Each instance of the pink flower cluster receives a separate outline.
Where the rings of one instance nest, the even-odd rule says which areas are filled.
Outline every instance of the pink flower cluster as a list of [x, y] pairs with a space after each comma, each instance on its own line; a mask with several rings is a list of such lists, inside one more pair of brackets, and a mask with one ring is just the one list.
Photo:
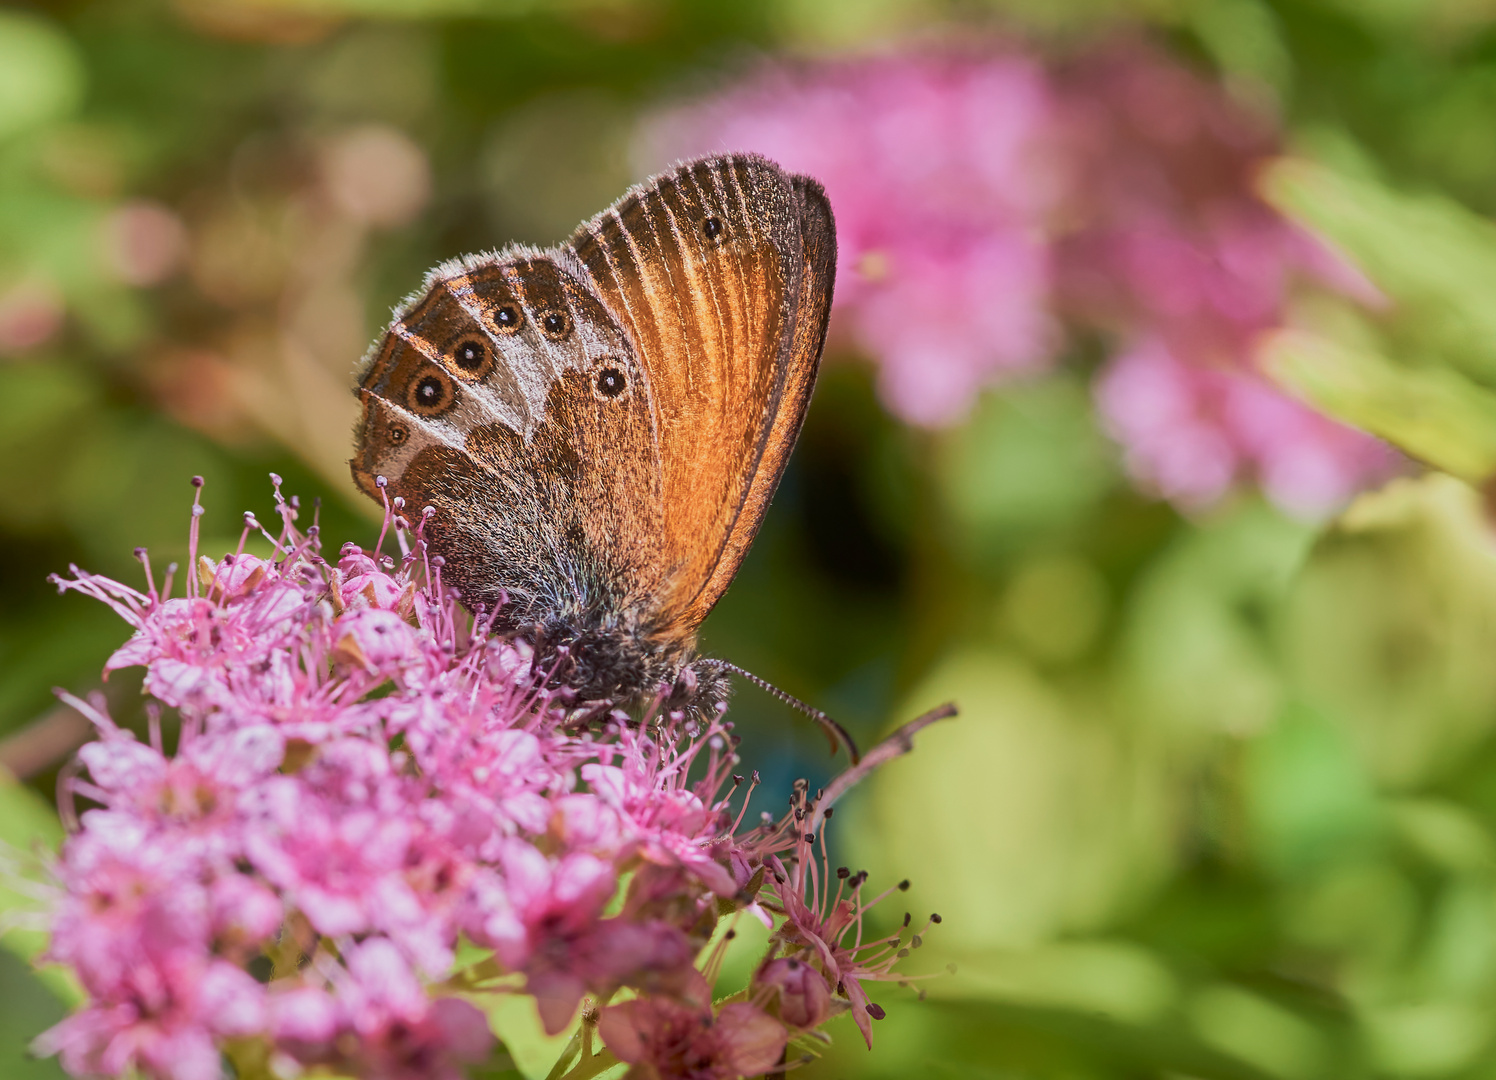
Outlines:
[[1398, 467], [1398, 458], [1389, 446], [1332, 420], [1281, 394], [1261, 379], [1235, 369], [1188, 365], [1161, 339], [1145, 339], [1114, 360], [1096, 381], [1095, 396], [1104, 426], [1122, 444], [1126, 466], [1142, 487], [1190, 511], [1208, 507], [1244, 480], [1253, 480], [1276, 505], [1297, 516], [1312, 517], [1346, 501], [1374, 478], [1386, 476]]
[[1141, 350], [1163, 348], [1179, 362], [1168, 370], [1177, 398], [1199, 398], [1200, 372], [1212, 371], [1278, 405], [1256, 416], [1282, 426], [1283, 435], [1235, 426], [1218, 410], [1195, 408], [1187, 434], [1161, 430], [1173, 417], [1157, 410], [1132, 411], [1132, 396], [1103, 395], [1105, 424], [1124, 445], [1129, 468], [1143, 485], [1193, 508], [1203, 504], [1208, 486], [1197, 482], [1176, 496], [1177, 477], [1203, 427], [1209, 427], [1228, 482], [1208, 489], [1214, 498], [1237, 480], [1272, 475], [1267, 494], [1293, 512], [1320, 512], [1396, 467], [1393, 453], [1282, 395], [1253, 369], [1250, 350], [1257, 335], [1281, 323], [1294, 282], [1305, 278], [1364, 299], [1376, 299], [1372, 287], [1322, 245], [1271, 210], [1254, 192], [1255, 169], [1277, 149], [1272, 128], [1209, 81], [1132, 39], [1049, 65], [1013, 49], [948, 51], [766, 69], [715, 100], [661, 114], [643, 129], [640, 155], [651, 168], [678, 157], [725, 149], [757, 151], [824, 182], [838, 221], [839, 259], [833, 331], [877, 363], [880, 393], [891, 412], [912, 423], [936, 426], [960, 420], [983, 387], [1052, 365], [1070, 335], [1100, 335], [1120, 367]]
[[[239, 1074], [290, 1076], [321, 1065], [358, 1077], [452, 1077], [497, 1049], [480, 1004], [491, 993], [528, 993], [549, 1033], [565, 1030], [583, 1003], [586, 1076], [595, 1072], [594, 1031], [615, 1060], [651, 1066], [659, 1077], [726, 1078], [762, 1073], [781, 1062], [790, 1041], [848, 1008], [867, 1037], [880, 1010], [865, 994], [866, 980], [888, 978], [905, 936], [863, 939], [862, 875], [833, 878], [811, 853], [835, 795], [879, 762], [907, 748], [910, 729], [875, 750], [816, 799], [799, 789], [788, 814], [742, 827], [752, 786], [733, 774], [735, 736], [722, 716], [612, 714], [598, 727], [576, 729], [567, 690], [554, 686], [523, 641], [501, 639], [456, 607], [397, 504], [387, 518], [404, 555], [398, 560], [345, 545], [335, 564], [322, 559], [315, 526], [302, 533], [276, 482], [281, 526], [273, 536], [246, 514], [245, 538], [261, 532], [274, 554], [197, 557], [195, 515], [187, 596], [156, 588], [145, 552], [147, 591], [78, 571], [58, 585], [108, 603], [135, 629], [106, 670], [143, 666], [152, 722], [146, 742], [114, 724], [98, 705], [72, 700], [99, 728], [64, 787], [70, 834], [59, 859], [49, 958], [72, 967], [89, 996], [84, 1008], [36, 1040], [73, 1074], [213, 1080], [227, 1055]], [[749, 988], [715, 1005], [709, 988], [720, 950], [697, 962], [719, 919], [740, 910], [776, 926], [770, 953]], [[161, 709], [181, 718], [175, 749], [164, 746]], [[74, 818], [76, 799], [95, 804]]]

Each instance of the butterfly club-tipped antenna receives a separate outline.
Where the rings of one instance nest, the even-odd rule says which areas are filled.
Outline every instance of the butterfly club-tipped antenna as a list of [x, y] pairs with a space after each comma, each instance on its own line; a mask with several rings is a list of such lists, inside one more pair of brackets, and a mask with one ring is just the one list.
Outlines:
[[861, 755], [855, 741], [841, 724], [824, 712], [817, 709], [742, 667], [723, 660], [707, 659], [699, 662], [701, 666], [714, 668], [735, 674], [794, 709], [808, 716], [820, 726], [830, 741], [833, 755], [839, 747], [845, 747], [853, 766], [859, 763]]

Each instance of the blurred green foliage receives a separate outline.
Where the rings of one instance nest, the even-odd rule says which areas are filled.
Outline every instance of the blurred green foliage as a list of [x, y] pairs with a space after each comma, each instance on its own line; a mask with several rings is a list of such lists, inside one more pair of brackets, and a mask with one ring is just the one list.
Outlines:
[[[880, 879], [914, 878], [910, 901], [947, 916], [912, 959], [930, 998], [890, 988], [871, 1055], [847, 1025], [811, 1077], [1496, 1077], [1496, 562], [1481, 488], [1496, 469], [1496, 6], [1482, 0], [1072, 0], [1058, 2], [571, 0], [83, 0], [0, 11], [0, 736], [48, 715], [53, 685], [87, 691], [124, 631], [108, 612], [45, 586], [70, 561], [131, 578], [137, 544], [162, 563], [184, 557], [190, 474], [207, 476], [207, 549], [228, 543], [242, 510], [267, 506], [269, 470], [321, 505], [326, 537], [366, 538], [370, 519], [343, 476], [351, 367], [387, 309], [436, 259], [517, 239], [550, 243], [629, 182], [628, 130], [641, 108], [708, 89], [770, 51], [815, 55], [885, 43], [1014, 31], [1052, 50], [1140, 24], [1281, 119], [1299, 156], [1264, 173], [1263, 193], [1351, 255], [1385, 303], [1309, 298], [1262, 355], [1282, 383], [1440, 470], [1366, 497], [1335, 523], [1295, 523], [1247, 497], [1189, 521], [1127, 489], [1080, 380], [1064, 375], [989, 395], [965, 426], [935, 435], [908, 431], [881, 414], [860, 366], [832, 362], [778, 501], [738, 582], [706, 626], [706, 645], [843, 717], [863, 738], [930, 703], [956, 697], [964, 711], [855, 796], [836, 842]], [[818, 734], [747, 691], [734, 704], [747, 758], [776, 786], [830, 772]], [[61, 1014], [69, 988], [0, 953], [0, 1076], [57, 1075], [22, 1055], [26, 1039]], [[59, 835], [46, 805], [66, 744], [0, 793], [0, 836], [25, 851]], [[522, 1067], [542, 1075], [548, 1049], [500, 1014]], [[39, 939], [15, 932], [5, 941], [30, 956]]]

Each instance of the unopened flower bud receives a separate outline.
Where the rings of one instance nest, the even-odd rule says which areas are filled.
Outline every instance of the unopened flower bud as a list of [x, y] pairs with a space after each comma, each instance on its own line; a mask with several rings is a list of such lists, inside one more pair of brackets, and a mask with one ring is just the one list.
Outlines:
[[769, 961], [760, 968], [754, 979], [755, 987], [770, 987], [779, 990], [778, 1016], [784, 1023], [800, 1028], [815, 1028], [824, 1022], [830, 1014], [831, 994], [825, 980], [817, 970], [803, 961], [790, 957], [782, 957]]

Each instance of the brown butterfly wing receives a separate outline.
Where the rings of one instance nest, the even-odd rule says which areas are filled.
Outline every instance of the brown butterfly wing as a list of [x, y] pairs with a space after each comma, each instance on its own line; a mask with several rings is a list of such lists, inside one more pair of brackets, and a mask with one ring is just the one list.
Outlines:
[[601, 297], [635, 345], [649, 382], [659, 440], [665, 569], [657, 600], [663, 637], [690, 637], [728, 586], [757, 531], [798, 434], [817, 372], [829, 315], [836, 254], [830, 205], [815, 181], [789, 175], [761, 156], [736, 155], [690, 162], [636, 190], [579, 229], [570, 242]]
[[401, 310], [359, 380], [365, 407], [352, 468], [359, 487], [378, 500], [381, 475], [412, 519], [431, 508], [425, 534], [447, 563], [445, 575], [473, 604], [506, 601], [504, 621], [589, 643], [599, 694], [656, 678], [693, 643], [695, 631], [739, 566], [776, 486], [804, 415], [825, 334], [835, 256], [830, 210], [818, 186], [746, 155], [691, 163], [636, 190], [580, 229], [568, 246], [543, 252], [524, 249], [447, 264], [428, 277], [425, 295]]
[[574, 266], [568, 269], [547, 253], [521, 252], [438, 268], [423, 299], [396, 318], [360, 382], [365, 408], [352, 467], [358, 486], [378, 500], [377, 477], [386, 477], [388, 498], [403, 498], [412, 521], [430, 506], [425, 535], [447, 562], [446, 578], [473, 603], [506, 603], [506, 620], [515, 623], [582, 623], [645, 608], [656, 585], [650, 559], [634, 539], [659, 535], [659, 469], [647, 381], [625, 336]]

